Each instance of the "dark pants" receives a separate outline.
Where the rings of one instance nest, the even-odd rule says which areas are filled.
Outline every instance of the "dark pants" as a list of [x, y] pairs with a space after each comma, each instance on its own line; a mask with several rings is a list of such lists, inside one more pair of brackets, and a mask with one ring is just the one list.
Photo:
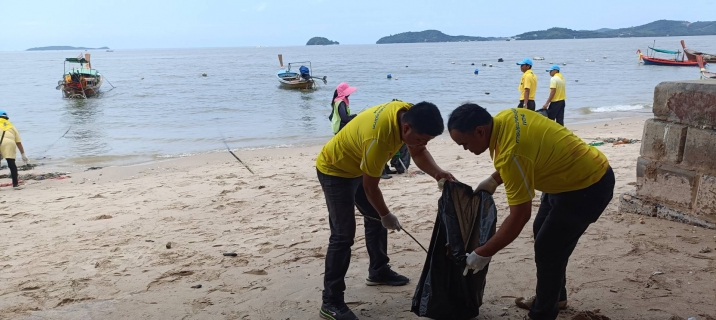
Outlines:
[[9, 169], [10, 169], [13, 187], [17, 187], [19, 185], [18, 176], [18, 171], [15, 160], [16, 159], [12, 159], [6, 158], [6, 161]]
[[554, 120], [558, 123], [564, 126], [564, 116], [565, 104], [565, 100], [561, 100], [559, 101], [551, 102], [548, 108], [548, 118]]
[[[534, 100], [528, 100], [527, 107], [530, 110], [535, 110], [536, 105]], [[520, 100], [519, 105], [518, 103], [518, 108], [524, 108], [524, 100]]]
[[[323, 302], [343, 301], [346, 287], [344, 279], [349, 267], [351, 252], [351, 247], [354, 243], [356, 228], [355, 208], [357, 207], [361, 214], [380, 219], [379, 215], [369, 202], [364, 190], [361, 177], [357, 178], [344, 178], [326, 175], [318, 171], [317, 174], [325, 196], [328, 209], [331, 233], [325, 261], [325, 268], [323, 298]], [[379, 221], [364, 219], [365, 233], [365, 241], [370, 260], [369, 265], [369, 276], [375, 276], [386, 267], [389, 261], [387, 254], [387, 231]]]
[[558, 312], [558, 302], [567, 300], [566, 283], [566, 270], [569, 258], [576, 246], [579, 239], [591, 223], [595, 222], [606, 208], [613, 196], [615, 181], [614, 174], [610, 166], [607, 171], [599, 181], [584, 189], [556, 194], [544, 194], [542, 202], [533, 225], [535, 242], [534, 246], [537, 271], [537, 279], [536, 298], [529, 312], [529, 318], [536, 320], [548, 319], [552, 320], [557, 318]]

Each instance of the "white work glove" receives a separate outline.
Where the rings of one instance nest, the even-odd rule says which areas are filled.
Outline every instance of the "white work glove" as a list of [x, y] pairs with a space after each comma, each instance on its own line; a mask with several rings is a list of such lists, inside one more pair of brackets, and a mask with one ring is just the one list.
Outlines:
[[24, 153], [22, 153], [21, 156], [24, 163], [27, 163], [28, 161], [28, 159]]
[[489, 176], [489, 177], [480, 183], [478, 185], [474, 192], [476, 193], [480, 191], [480, 190], [484, 190], [493, 195], [498, 186], [499, 185], [495, 179], [491, 176]]
[[386, 215], [381, 217], [381, 221], [384, 228], [391, 230], [395, 230], [399, 231], [402, 228], [397, 218], [394, 214], [390, 213]]
[[469, 270], [474, 270], [473, 273], [481, 271], [490, 261], [492, 257], [483, 257], [477, 254], [474, 251], [468, 254], [466, 253], [467, 258], [466, 259], [466, 266], [463, 273], [463, 277], [467, 275]]

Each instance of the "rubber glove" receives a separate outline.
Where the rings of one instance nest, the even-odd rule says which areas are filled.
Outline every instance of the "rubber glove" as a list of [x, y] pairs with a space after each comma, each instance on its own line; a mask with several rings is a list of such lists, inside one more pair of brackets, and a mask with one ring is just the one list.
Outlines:
[[24, 163], [27, 163], [28, 161], [28, 159], [24, 153], [22, 153], [21, 156]]
[[484, 190], [493, 195], [498, 186], [499, 185], [495, 179], [491, 176], [489, 176], [489, 177], [480, 183], [475, 190], [475, 194], [476, 193], [481, 190]]
[[386, 215], [381, 217], [381, 221], [383, 226], [387, 229], [391, 230], [395, 230], [399, 231], [402, 228], [397, 218], [394, 214], [390, 213]]
[[465, 255], [467, 256], [466, 261], [466, 266], [463, 273], [463, 277], [467, 275], [469, 270], [473, 270], [473, 274], [480, 271], [491, 261], [491, 257], [483, 257], [477, 254], [474, 251]]

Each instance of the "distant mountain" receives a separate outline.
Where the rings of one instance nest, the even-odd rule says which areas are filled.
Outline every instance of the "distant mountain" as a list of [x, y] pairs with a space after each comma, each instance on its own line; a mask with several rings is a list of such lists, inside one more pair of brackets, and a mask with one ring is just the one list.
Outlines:
[[592, 31], [586, 30], [579, 31], [565, 28], [553, 28], [545, 30], [526, 32], [514, 37], [518, 40], [564, 39], [585, 38], [605, 38], [628, 37], [648, 37], [681, 36], [716, 35], [716, 21], [694, 22], [667, 20], [659, 20], [643, 25], [634, 27], [615, 29], [610, 29], [604, 28]]
[[379, 44], [402, 43], [413, 43], [436, 42], [460, 42], [481, 41], [504, 40], [507, 38], [484, 37], [460, 36], [453, 36], [447, 35], [437, 30], [427, 30], [419, 32], [406, 32], [388, 36], [379, 39], [376, 43]]
[[104, 50], [105, 49], [109, 49], [108, 47], [92, 48], [81, 47], [63, 46], [47, 46], [45, 47], [37, 47], [28, 49], [25, 51], [37, 51], [58, 50], [89, 50], [100, 49]]
[[306, 45], [339, 45], [339, 42], [335, 41], [332, 41], [326, 38], [322, 37], [313, 37], [308, 41]]

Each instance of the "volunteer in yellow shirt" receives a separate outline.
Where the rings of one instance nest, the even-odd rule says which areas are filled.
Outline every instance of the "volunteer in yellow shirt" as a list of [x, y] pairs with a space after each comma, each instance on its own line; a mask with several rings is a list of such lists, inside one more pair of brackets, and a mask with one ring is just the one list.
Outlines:
[[518, 306], [529, 310], [530, 319], [556, 319], [559, 308], [565, 308], [567, 303], [565, 276], [567, 263], [581, 236], [592, 222], [596, 221], [612, 199], [615, 181], [615, 177], [606, 157], [596, 148], [588, 145], [566, 128], [535, 112], [516, 108], [502, 111], [493, 118], [485, 109], [475, 104], [465, 104], [453, 111], [448, 121], [448, 129], [453, 140], [459, 145], [477, 155], [489, 150], [496, 171], [475, 189], [494, 193], [499, 184], [504, 184], [510, 212], [495, 235], [486, 243], [467, 256], [466, 263], [470, 269], [481, 270], [490, 260], [492, 256], [509, 244], [518, 236], [531, 217], [535, 189], [543, 192], [542, 200], [533, 224], [535, 259], [537, 270], [536, 297], [519, 298], [515, 301]]
[[401, 226], [396, 216], [390, 212], [378, 185], [385, 165], [405, 142], [415, 164], [426, 173], [437, 180], [443, 179], [454, 180], [451, 174], [441, 169], [434, 161], [425, 144], [444, 131], [443, 119], [437, 107], [430, 102], [422, 102], [415, 105], [395, 100], [365, 110], [348, 123], [323, 147], [316, 160], [317, 175], [326, 199], [331, 232], [325, 262], [323, 301], [320, 311], [320, 316], [327, 319], [358, 319], [344, 302], [345, 283], [344, 278], [348, 269], [356, 230], [355, 211], [356, 206], [362, 215], [378, 219], [380, 222], [364, 218], [366, 246], [370, 260], [366, 285], [406, 285], [410, 280], [390, 269], [387, 252], [387, 229], [400, 230]]
[[545, 71], [549, 72], [551, 77], [550, 82], [550, 93], [548, 98], [542, 109], [546, 109], [548, 118], [554, 120], [561, 125], [564, 125], [564, 114], [566, 95], [565, 89], [566, 83], [560, 71], [560, 67], [558, 65], [554, 65]]
[[534, 111], [536, 107], [535, 100], [535, 94], [537, 86], [537, 76], [533, 73], [532, 68], [533, 63], [531, 59], [526, 58], [517, 63], [523, 73], [518, 89], [520, 92], [520, 101], [517, 108], [527, 108]]
[[4, 111], [0, 109], [0, 159], [4, 158], [11, 173], [11, 177], [14, 190], [19, 190], [23, 188], [19, 185], [18, 170], [16, 163], [16, 148], [20, 150], [22, 160], [27, 165], [28, 159], [26, 156], [19, 132], [9, 120], [8, 114]]

